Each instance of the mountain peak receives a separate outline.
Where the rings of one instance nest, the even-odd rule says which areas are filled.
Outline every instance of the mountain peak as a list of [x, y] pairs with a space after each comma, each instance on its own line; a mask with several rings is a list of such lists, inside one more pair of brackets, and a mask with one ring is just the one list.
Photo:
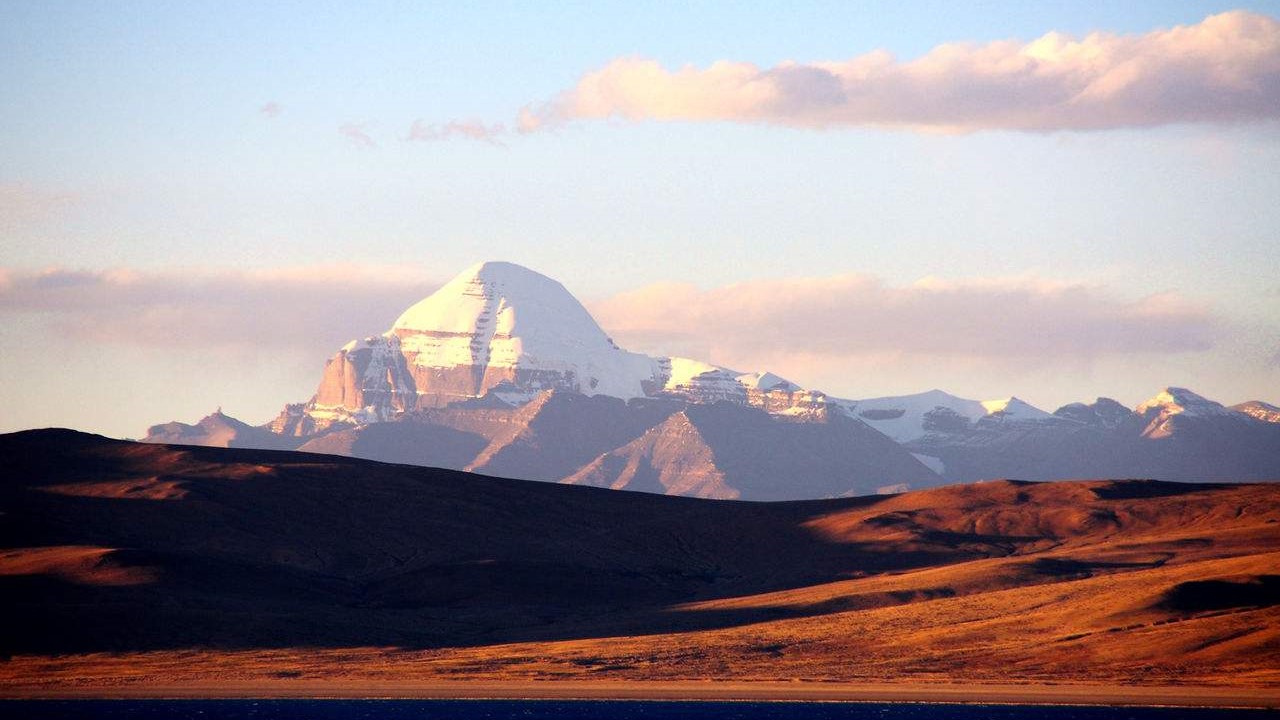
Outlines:
[[475, 264], [457, 275], [431, 295], [407, 309], [394, 323], [392, 331], [457, 332], [471, 332], [478, 325], [491, 325], [497, 331], [498, 313], [519, 306], [521, 314], [532, 313], [537, 315], [544, 311], [564, 311], [570, 314], [560, 322], [573, 322], [602, 337], [603, 333], [580, 303], [557, 281], [522, 266], [507, 262], [489, 261]]
[[1280, 407], [1261, 401], [1255, 400], [1234, 405], [1230, 409], [1243, 413], [1261, 421], [1273, 423], [1280, 423]]
[[1146, 414], [1152, 411], [1158, 411], [1162, 416], [1182, 415], [1193, 417], [1198, 417], [1233, 414], [1232, 412], [1219, 403], [1208, 399], [1186, 388], [1169, 386], [1139, 406], [1134, 410], [1139, 414]]
[[386, 334], [347, 344], [328, 366], [311, 414], [320, 413], [325, 421], [387, 419], [394, 412], [437, 406], [484, 395], [494, 389], [508, 385], [528, 397], [550, 387], [625, 398], [644, 396], [644, 383], [653, 381], [656, 366], [650, 358], [619, 349], [580, 303], [560, 282], [514, 263], [491, 261], [474, 264], [427, 297], [405, 310]]
[[982, 401], [981, 405], [990, 416], [1000, 412], [1003, 417], [1016, 420], [1041, 419], [1051, 417], [1049, 413], [1039, 409], [1014, 396], [1008, 398]]
[[1089, 425], [1097, 426], [1110, 429], [1117, 427], [1132, 415], [1130, 409], [1117, 401], [1106, 397], [1099, 397], [1091, 404], [1076, 402], [1062, 406], [1053, 413], [1055, 416]]

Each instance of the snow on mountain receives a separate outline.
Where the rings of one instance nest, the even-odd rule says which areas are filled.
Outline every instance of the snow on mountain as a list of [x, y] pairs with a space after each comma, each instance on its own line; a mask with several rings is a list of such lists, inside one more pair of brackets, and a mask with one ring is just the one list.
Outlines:
[[745, 402], [746, 387], [736, 379], [740, 372], [717, 366], [701, 361], [680, 357], [657, 358], [662, 391], [670, 394], [693, 397], [707, 401], [722, 399], [737, 402]]
[[989, 416], [998, 414], [1005, 419], [1017, 421], [1028, 420], [1042, 420], [1052, 418], [1051, 414], [1033, 406], [1018, 398], [1013, 396], [1003, 399], [982, 401], [981, 403]]
[[1142, 433], [1145, 438], [1158, 439], [1173, 434], [1179, 421], [1184, 418], [1206, 419], [1221, 418], [1236, 418], [1245, 419], [1247, 416], [1227, 408], [1219, 403], [1205, 398], [1187, 389], [1178, 387], [1167, 387], [1150, 399], [1135, 408], [1135, 413], [1147, 421], [1146, 429]]
[[469, 394], [479, 395], [498, 383], [492, 380], [526, 380], [551, 387], [561, 387], [588, 395], [603, 394], [626, 399], [645, 395], [643, 383], [652, 379], [656, 370], [652, 358], [622, 350], [607, 336], [583, 306], [559, 282], [515, 264], [503, 262], [485, 262], [472, 266], [427, 298], [409, 308], [395, 322], [389, 334], [400, 339], [401, 348], [415, 375], [433, 376], [433, 371], [483, 367], [484, 371]]
[[988, 414], [982, 402], [958, 397], [936, 389], [926, 392], [903, 396], [884, 397], [861, 400], [842, 400], [836, 401], [849, 414], [901, 443], [917, 439], [933, 432], [956, 432], [965, 430], [974, 422]]
[[1154, 410], [1164, 416], [1183, 415], [1190, 417], [1204, 417], [1232, 415], [1233, 411], [1216, 402], [1205, 398], [1187, 389], [1178, 387], [1167, 387], [1150, 399], [1135, 408], [1136, 413], [1144, 415]]
[[750, 389], [755, 389], [764, 391], [775, 390], [795, 391], [801, 388], [797, 385], [770, 372], [754, 372], [756, 373], [739, 374], [736, 379], [740, 383]]
[[408, 308], [386, 333], [346, 344], [329, 360], [315, 398], [303, 407], [289, 406], [272, 426], [309, 433], [343, 425], [357, 426], [394, 419], [402, 414], [461, 402], [481, 402], [509, 407], [521, 405], [549, 389], [624, 399], [663, 396], [699, 403], [728, 402], [759, 407], [775, 413], [808, 414], [826, 399], [771, 373], [746, 373], [679, 356], [654, 358], [620, 349], [562, 284], [526, 268], [506, 262], [484, 262], [467, 269], [428, 297]]
[[402, 414], [463, 401], [519, 406], [548, 389], [622, 398], [667, 397], [702, 404], [722, 402], [758, 407], [775, 414], [802, 419], [837, 407], [902, 443], [929, 433], [961, 432], [982, 418], [1013, 422], [1051, 417], [1015, 398], [983, 403], [935, 391], [911, 396], [854, 401], [833, 399], [768, 372], [747, 373], [685, 357], [650, 357], [621, 349], [610, 339], [581, 304], [559, 283], [531, 270], [507, 262], [484, 262], [467, 269], [428, 297], [408, 308], [386, 333], [346, 344], [328, 363], [316, 396], [303, 408], [290, 406], [273, 425], [312, 432], [342, 425], [357, 426], [394, 419]]
[[1270, 423], [1280, 423], [1280, 407], [1261, 401], [1254, 400], [1232, 406], [1231, 410], [1243, 413], [1259, 420]]

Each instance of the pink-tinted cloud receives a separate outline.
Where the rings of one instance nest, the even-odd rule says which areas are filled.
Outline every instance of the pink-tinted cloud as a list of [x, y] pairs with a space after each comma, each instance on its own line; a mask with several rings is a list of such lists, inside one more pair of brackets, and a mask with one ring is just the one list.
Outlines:
[[339, 127], [338, 132], [345, 137], [358, 147], [362, 149], [371, 149], [377, 147], [377, 144], [370, 135], [368, 135], [363, 124], [348, 123]]
[[583, 77], [578, 84], [544, 105], [523, 109], [516, 129], [525, 132], [556, 126], [573, 119], [617, 117], [632, 120], [739, 121], [802, 127], [874, 126], [960, 132], [994, 129], [1041, 131], [1153, 126], [1174, 123], [1246, 121], [1280, 118], [1280, 21], [1243, 10], [1211, 16], [1199, 23], [1127, 36], [1096, 31], [1080, 39], [1053, 31], [1031, 42], [951, 43], [939, 45], [920, 58], [903, 62], [880, 50], [842, 61], [801, 64], [790, 62], [769, 68], [724, 59], [704, 68], [685, 66], [671, 71], [655, 61], [641, 58], [621, 58]]
[[279, 116], [283, 111], [282, 105], [274, 101], [270, 101], [261, 106], [259, 109], [260, 114], [269, 119], [273, 119]]
[[[1207, 309], [1171, 292], [1125, 300], [1104, 287], [1031, 278], [953, 281], [929, 279], [897, 288], [865, 274], [755, 281], [706, 290], [675, 283], [647, 286], [590, 304], [597, 321], [625, 348], [657, 354], [686, 355], [748, 370], [765, 368], [794, 374], [796, 380], [831, 377], [848, 368], [893, 369], [903, 362], [946, 364], [1000, 361], [1010, 366], [1077, 365], [1103, 359], [1129, 359], [1211, 351], [1227, 333], [1227, 323]], [[154, 348], [218, 349], [271, 348], [302, 351], [321, 359], [351, 338], [385, 331], [399, 314], [438, 286], [425, 269], [388, 266], [330, 265], [254, 271], [24, 270], [0, 268], [0, 323], [16, 322], [60, 340]]]
[[422, 269], [387, 266], [330, 265], [250, 271], [143, 271], [128, 269], [89, 271], [55, 268], [37, 272], [0, 268], [0, 322], [22, 321], [23, 326], [69, 341], [163, 348], [229, 349], [262, 348], [302, 350], [322, 359], [351, 338], [385, 331], [404, 309], [438, 287]]
[[461, 138], [490, 144], [501, 147], [506, 147], [502, 139], [507, 133], [506, 127], [502, 124], [487, 125], [478, 120], [455, 120], [442, 124], [429, 124], [420, 119], [414, 121], [405, 139], [407, 141], [434, 141]]
[[906, 287], [894, 287], [866, 274], [844, 276], [753, 281], [707, 290], [684, 284], [656, 284], [598, 302], [591, 308], [600, 322], [624, 347], [687, 354], [748, 368], [765, 367], [784, 355], [827, 364], [872, 359], [883, 361], [906, 357], [946, 359], [997, 359], [1014, 363], [1077, 363], [1109, 356], [1147, 356], [1212, 350], [1224, 331], [1224, 322], [1206, 309], [1170, 292], [1125, 300], [1101, 287], [1031, 278], [957, 281], [926, 279]]

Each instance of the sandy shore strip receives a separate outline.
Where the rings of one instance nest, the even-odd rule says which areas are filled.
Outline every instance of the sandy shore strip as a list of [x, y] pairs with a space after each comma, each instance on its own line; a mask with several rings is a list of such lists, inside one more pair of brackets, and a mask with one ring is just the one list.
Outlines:
[[1280, 708], [1280, 688], [1265, 689], [1191, 686], [1132, 686], [1072, 684], [1050, 685], [938, 684], [856, 684], [800, 682], [592, 682], [567, 681], [521, 682], [366, 682], [352, 683], [306, 680], [285, 680], [249, 683], [219, 682], [177, 685], [156, 684], [0, 686], [0, 698], [19, 699], [269, 698], [522, 699], [769, 701], [818, 701], [1097, 705], [1120, 706], [1172, 706]]

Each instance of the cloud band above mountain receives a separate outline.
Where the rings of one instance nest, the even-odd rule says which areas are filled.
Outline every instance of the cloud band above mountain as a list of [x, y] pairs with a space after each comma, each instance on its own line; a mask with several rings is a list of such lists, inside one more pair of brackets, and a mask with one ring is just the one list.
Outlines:
[[704, 68], [686, 66], [672, 70], [649, 58], [622, 58], [590, 73], [550, 102], [523, 110], [517, 127], [526, 132], [557, 126], [574, 119], [622, 118], [630, 120], [731, 121], [813, 128], [872, 126], [959, 132], [999, 129], [1031, 131], [1084, 130], [1186, 123], [1247, 121], [1280, 118], [1280, 21], [1243, 10], [1211, 16], [1197, 24], [1128, 35], [1095, 32], [1079, 39], [1053, 31], [1031, 42], [946, 43], [913, 60], [903, 62], [880, 50], [839, 62], [785, 63], [769, 68], [724, 59]]
[[[596, 319], [624, 347], [660, 354], [690, 354], [724, 363], [775, 347], [831, 360], [872, 355], [1021, 359], [1038, 361], [1212, 350], [1226, 329], [1223, 319], [1173, 292], [1127, 301], [1099, 286], [1035, 279], [924, 280], [897, 288], [869, 275], [854, 275], [752, 281], [705, 290], [689, 284], [663, 283], [625, 292], [589, 304]], [[80, 271], [60, 269], [31, 272], [0, 269], [0, 315], [38, 316], [41, 325], [86, 341], [160, 347], [290, 347], [326, 356], [353, 336], [384, 331], [404, 309], [436, 288], [419, 268], [333, 265], [256, 271], [152, 272], [134, 270]]]
[[33, 326], [85, 342], [163, 348], [211, 349], [252, 347], [302, 350], [320, 359], [354, 336], [384, 331], [408, 303], [436, 288], [424, 279], [422, 268], [356, 265], [327, 265], [252, 271], [143, 271], [128, 269], [93, 271], [54, 269], [34, 272], [0, 269], [0, 322], [22, 314], [36, 319]]
[[701, 352], [715, 361], [750, 360], [771, 349], [783, 348], [812, 357], [840, 358], [877, 355], [987, 358], [1049, 362], [1090, 360], [1105, 356], [1195, 352], [1210, 350], [1224, 331], [1224, 323], [1207, 310], [1171, 292], [1133, 300], [1120, 299], [1101, 287], [1036, 279], [949, 281], [926, 279], [905, 287], [892, 287], [869, 275], [846, 276], [760, 280], [704, 290], [685, 284], [659, 284], [619, 295], [592, 306], [597, 318], [623, 345], [634, 344], [639, 349], [671, 347], [667, 352]]

